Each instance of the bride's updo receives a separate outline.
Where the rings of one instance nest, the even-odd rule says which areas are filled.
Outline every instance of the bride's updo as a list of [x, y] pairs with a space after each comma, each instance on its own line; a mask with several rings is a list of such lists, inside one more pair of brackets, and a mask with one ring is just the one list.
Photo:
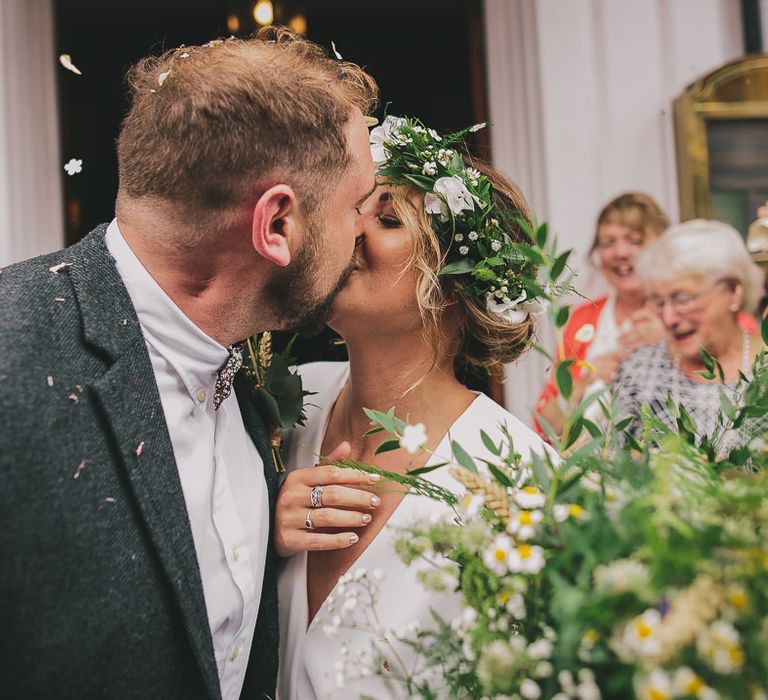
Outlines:
[[[529, 340], [534, 336], [536, 322], [530, 313], [521, 322], [513, 323], [488, 310], [486, 300], [475, 294], [462, 294], [459, 290], [469, 283], [466, 275], [437, 275], [446, 263], [447, 252], [433, 226], [432, 214], [427, 213], [423, 204], [425, 191], [415, 186], [406, 185], [394, 189], [392, 195], [393, 209], [413, 238], [413, 251], [407, 267], [418, 271], [417, 299], [425, 334], [436, 358], [448, 348], [441, 320], [448, 309], [456, 309], [458, 321], [458, 346], [456, 356], [457, 368], [468, 365], [488, 368], [516, 360], [527, 349]], [[530, 223], [530, 214], [524, 198], [518, 187], [489, 164], [465, 156], [466, 167], [472, 167], [489, 180], [493, 188], [494, 212], [508, 215], [503, 218], [509, 222], [514, 215]], [[516, 225], [506, 231], [513, 243], [529, 242], [527, 236]]]

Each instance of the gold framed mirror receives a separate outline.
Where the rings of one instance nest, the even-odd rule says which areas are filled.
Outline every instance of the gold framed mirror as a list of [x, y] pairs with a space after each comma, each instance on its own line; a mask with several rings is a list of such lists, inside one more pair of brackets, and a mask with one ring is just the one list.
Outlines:
[[[696, 218], [716, 218], [730, 223], [746, 237], [750, 223], [756, 218], [756, 209], [768, 199], [768, 54], [752, 54], [730, 63], [712, 72], [693, 83], [674, 102], [674, 116], [677, 157], [680, 212], [681, 220]], [[758, 254], [761, 263], [768, 264], [768, 251]]]

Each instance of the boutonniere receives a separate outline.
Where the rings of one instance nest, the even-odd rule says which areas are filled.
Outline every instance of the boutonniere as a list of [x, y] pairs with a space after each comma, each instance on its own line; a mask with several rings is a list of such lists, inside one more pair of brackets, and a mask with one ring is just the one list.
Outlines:
[[246, 374], [252, 383], [251, 389], [257, 405], [270, 433], [270, 446], [275, 468], [278, 473], [283, 473], [285, 469], [281, 454], [282, 430], [298, 425], [305, 425], [304, 397], [316, 393], [304, 391], [300, 375], [290, 368], [296, 361], [289, 355], [296, 336], [292, 338], [284, 351], [280, 353], [273, 353], [271, 334], [268, 330], [250, 338], [246, 341], [247, 359], [243, 365]]

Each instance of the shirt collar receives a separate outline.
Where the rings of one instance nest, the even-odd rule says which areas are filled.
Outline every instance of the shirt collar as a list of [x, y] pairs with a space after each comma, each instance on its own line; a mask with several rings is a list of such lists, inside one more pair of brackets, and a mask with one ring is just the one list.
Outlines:
[[199, 401], [200, 389], [212, 387], [216, 374], [228, 358], [228, 350], [205, 333], [185, 315], [150, 274], [133, 252], [121, 234], [116, 219], [112, 219], [106, 233], [106, 244], [116, 263], [117, 269], [126, 287], [138, 317], [145, 339], [176, 371], [193, 399]]

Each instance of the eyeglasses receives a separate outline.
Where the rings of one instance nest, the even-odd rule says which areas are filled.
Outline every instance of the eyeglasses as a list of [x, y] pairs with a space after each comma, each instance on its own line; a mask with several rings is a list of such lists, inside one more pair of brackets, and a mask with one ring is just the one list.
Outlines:
[[705, 296], [714, 290], [716, 286], [729, 281], [725, 279], [719, 279], [710, 288], [705, 291], [697, 293], [681, 292], [676, 292], [666, 297], [650, 294], [648, 301], [660, 315], [663, 311], [664, 307], [668, 305], [672, 308], [674, 312], [682, 315], [699, 309], [701, 298]]

